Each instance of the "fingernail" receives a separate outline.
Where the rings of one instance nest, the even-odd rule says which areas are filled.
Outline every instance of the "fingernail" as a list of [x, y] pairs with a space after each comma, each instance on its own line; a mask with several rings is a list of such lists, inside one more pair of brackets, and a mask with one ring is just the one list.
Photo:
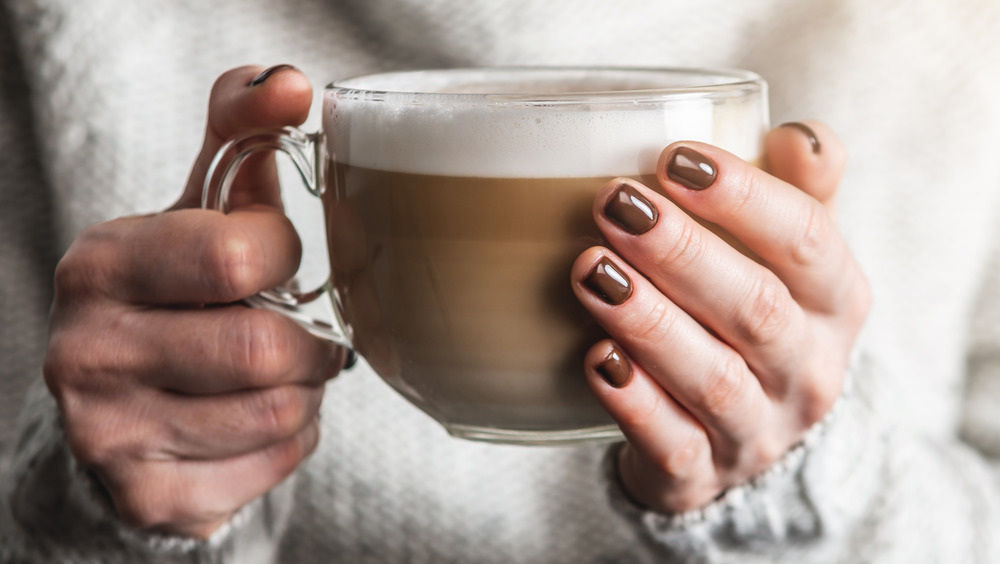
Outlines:
[[789, 122], [781, 125], [780, 127], [789, 127], [797, 129], [806, 135], [812, 147], [812, 152], [815, 154], [819, 154], [821, 150], [821, 143], [813, 130], [805, 124], [798, 122]]
[[348, 348], [343, 369], [343, 370], [347, 370], [353, 368], [356, 364], [358, 360], [358, 356], [356, 352], [353, 348]]
[[615, 388], [623, 388], [629, 383], [632, 377], [632, 368], [630, 363], [624, 355], [616, 346], [612, 345], [612, 348], [608, 355], [600, 364], [596, 366], [596, 370], [607, 383]]
[[705, 156], [691, 148], [682, 146], [675, 150], [666, 167], [666, 173], [669, 178], [692, 190], [704, 190], [713, 184], [717, 176], [717, 170], [715, 164]]
[[655, 225], [658, 218], [658, 209], [634, 187], [626, 183], [621, 183], [606, 205], [603, 213], [616, 224], [625, 231], [633, 235], [639, 235], [648, 231]]
[[276, 73], [286, 70], [297, 70], [296, 67], [290, 64], [279, 64], [266, 69], [258, 75], [249, 83], [248, 87], [254, 87], [263, 83]]
[[594, 268], [585, 279], [584, 284], [604, 301], [611, 305], [619, 305], [625, 302], [632, 294], [632, 283], [626, 274], [619, 269], [606, 257], [602, 257]]

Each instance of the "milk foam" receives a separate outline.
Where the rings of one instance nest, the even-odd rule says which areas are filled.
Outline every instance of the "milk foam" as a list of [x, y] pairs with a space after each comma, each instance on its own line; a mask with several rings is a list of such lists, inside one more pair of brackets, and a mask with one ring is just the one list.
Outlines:
[[[686, 91], [671, 98], [645, 90], [623, 98], [596, 94], [590, 100], [562, 99], [555, 103], [521, 97], [468, 94], [431, 94], [373, 93], [342, 95], [328, 88], [324, 98], [324, 126], [329, 154], [340, 163], [382, 170], [436, 175], [525, 178], [614, 176], [651, 173], [662, 148], [677, 140], [694, 140], [716, 144], [747, 160], [758, 159], [768, 121], [765, 87], [761, 81], [760, 91], [746, 89], [740, 94], [699, 96]], [[376, 88], [407, 87], [403, 84], [376, 83]], [[430, 89], [448, 90], [439, 80]]]

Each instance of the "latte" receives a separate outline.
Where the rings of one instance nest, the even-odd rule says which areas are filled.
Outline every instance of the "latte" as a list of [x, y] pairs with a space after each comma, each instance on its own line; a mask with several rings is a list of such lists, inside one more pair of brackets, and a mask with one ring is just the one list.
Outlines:
[[[759, 96], [720, 88], [719, 93], [663, 96], [664, 80], [678, 80], [654, 71], [571, 71], [527, 73], [398, 73], [355, 84], [348, 79], [327, 92], [325, 119], [328, 159], [324, 203], [327, 213], [333, 281], [354, 346], [385, 380], [455, 434], [501, 441], [524, 431], [534, 440], [557, 441], [584, 430], [591, 436], [614, 436], [615, 428], [586, 385], [582, 362], [585, 351], [604, 334], [573, 296], [569, 279], [570, 264], [587, 247], [604, 244], [592, 218], [593, 198], [600, 187], [614, 176], [630, 176], [656, 187], [654, 167], [661, 149], [677, 139], [700, 140], [720, 145], [746, 158], [757, 158], [767, 111]], [[704, 83], [706, 76], [684, 75], [679, 80]], [[607, 93], [629, 88], [629, 95]]]

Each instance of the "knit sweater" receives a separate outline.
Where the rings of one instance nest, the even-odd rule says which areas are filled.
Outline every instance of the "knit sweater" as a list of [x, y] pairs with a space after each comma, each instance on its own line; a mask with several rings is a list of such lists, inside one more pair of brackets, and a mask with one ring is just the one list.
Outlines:
[[[0, 21], [0, 374], [0, 562], [566, 562], [1000, 562], [1000, 489], [996, 464], [1000, 451], [1000, 158], [1000, 41], [1000, 6], [990, 0], [882, 2], [863, 0], [641, 0], [630, 3], [548, 0], [354, 0], [216, 1], [3, 0]], [[240, 64], [293, 62], [318, 85], [336, 77], [396, 68], [529, 64], [743, 67], [769, 80], [773, 122], [816, 117], [834, 126], [852, 155], [839, 194], [837, 220], [874, 287], [874, 307], [855, 352], [849, 385], [834, 412], [772, 469], [702, 509], [683, 515], [659, 515], [631, 505], [602, 467], [606, 446], [540, 447], [495, 446], [456, 439], [382, 383], [364, 363], [329, 382], [322, 410], [322, 438], [317, 451], [289, 480], [245, 507], [208, 541], [162, 537], [124, 527], [95, 481], [69, 455], [54, 402], [40, 380], [53, 262], [83, 228], [95, 222], [164, 208], [178, 196], [200, 142], [208, 90], [216, 74]], [[318, 105], [305, 129], [318, 125]]]

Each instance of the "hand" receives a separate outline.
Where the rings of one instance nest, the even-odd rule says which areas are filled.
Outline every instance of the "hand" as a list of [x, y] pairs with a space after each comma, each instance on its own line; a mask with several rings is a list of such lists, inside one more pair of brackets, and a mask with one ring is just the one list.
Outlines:
[[[602, 404], [618, 422], [628, 441], [619, 454], [619, 474], [626, 491], [638, 502], [657, 511], [677, 513], [701, 507], [725, 491], [767, 470], [830, 410], [840, 392], [853, 342], [866, 316], [871, 298], [867, 282], [837, 229], [832, 216], [833, 196], [844, 165], [844, 149], [823, 125], [811, 122], [806, 130], [784, 126], [769, 133], [766, 146], [772, 176], [713, 146], [691, 142], [675, 143], [662, 152], [658, 166], [659, 187], [672, 201], [632, 180], [616, 179], [604, 187], [595, 200], [594, 218], [613, 250], [592, 247], [578, 258], [571, 273], [576, 296], [612, 337], [593, 346], [586, 359], [588, 381]], [[744, 255], [684, 211], [723, 228], [750, 251]], [[806, 133], [813, 130], [822, 149], [815, 153]]]
[[283, 481], [318, 444], [317, 415], [326, 380], [336, 374], [345, 361], [345, 351], [312, 337], [290, 320], [268, 311], [250, 309], [234, 302], [290, 279], [299, 264], [300, 244], [294, 229], [282, 213], [273, 154], [249, 158], [235, 181], [230, 215], [198, 209], [203, 178], [214, 154], [227, 138], [247, 130], [299, 124], [307, 117], [312, 95], [306, 77], [284, 66], [260, 84], [249, 85], [262, 68], [244, 67], [222, 74], [212, 90], [205, 143], [178, 204], [163, 213], [119, 219], [91, 227], [80, 235], [57, 266], [45, 378], [61, 410], [70, 449], [81, 464], [91, 470], [105, 486], [123, 520], [136, 527], [206, 538], [245, 504]]

